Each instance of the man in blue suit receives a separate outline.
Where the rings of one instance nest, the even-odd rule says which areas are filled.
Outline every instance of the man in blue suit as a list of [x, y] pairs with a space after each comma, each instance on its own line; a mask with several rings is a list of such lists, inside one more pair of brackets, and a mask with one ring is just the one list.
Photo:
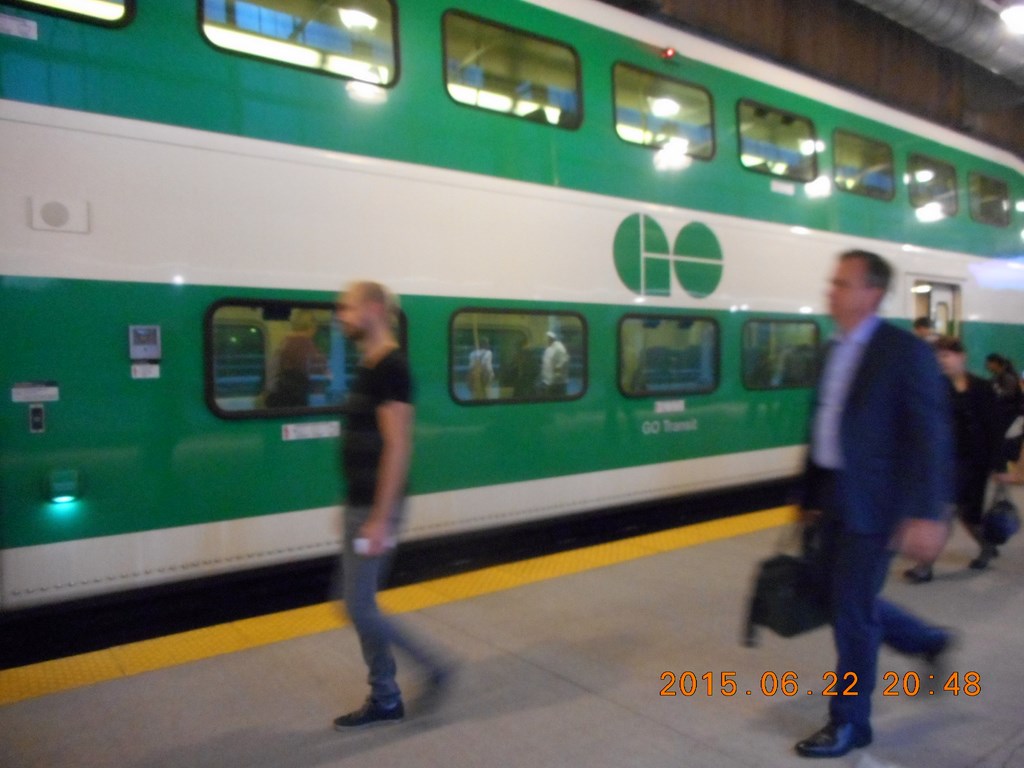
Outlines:
[[798, 754], [808, 757], [836, 757], [871, 743], [870, 698], [876, 683], [879, 647], [884, 642], [902, 652], [934, 662], [950, 645], [950, 633], [927, 625], [879, 597], [896, 547], [912, 558], [925, 551], [938, 555], [948, 530], [943, 518], [953, 493], [948, 481], [953, 468], [950, 402], [932, 349], [913, 335], [882, 321], [876, 314], [889, 286], [892, 268], [877, 254], [856, 250], [841, 254], [832, 278], [827, 301], [837, 329], [820, 377], [812, 422], [805, 508], [809, 517], [817, 519], [821, 539], [820, 578], [828, 585], [836, 649], [837, 696], [830, 698], [829, 724], [795, 746]]

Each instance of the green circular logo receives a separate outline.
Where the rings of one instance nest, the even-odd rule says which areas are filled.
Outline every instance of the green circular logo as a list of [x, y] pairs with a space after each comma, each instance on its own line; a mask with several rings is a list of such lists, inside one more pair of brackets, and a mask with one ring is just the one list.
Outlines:
[[718, 239], [710, 228], [699, 222], [687, 224], [678, 234], [671, 252], [665, 232], [658, 222], [648, 215], [633, 214], [622, 221], [615, 234], [613, 246], [614, 263], [618, 276], [625, 286], [635, 293], [644, 296], [669, 296], [671, 292], [671, 275], [674, 270], [677, 280], [687, 293], [695, 298], [707, 297], [716, 289], [721, 279], [723, 270], [723, 255]]

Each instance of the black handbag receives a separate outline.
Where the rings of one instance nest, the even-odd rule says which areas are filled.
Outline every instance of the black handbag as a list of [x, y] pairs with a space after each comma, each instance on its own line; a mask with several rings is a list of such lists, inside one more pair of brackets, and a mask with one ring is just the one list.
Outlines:
[[994, 545], [1000, 545], [1005, 543], [1020, 529], [1020, 516], [1016, 507], [1009, 498], [1005, 485], [999, 484], [995, 492], [992, 504], [984, 514], [982, 518], [982, 535], [985, 541]]
[[828, 623], [830, 619], [826, 589], [818, 582], [814, 559], [817, 554], [815, 531], [808, 527], [804, 532], [801, 555], [779, 554], [761, 562], [758, 567], [743, 629], [743, 644], [749, 647], [757, 646], [757, 627], [763, 626], [786, 638], [807, 632]]

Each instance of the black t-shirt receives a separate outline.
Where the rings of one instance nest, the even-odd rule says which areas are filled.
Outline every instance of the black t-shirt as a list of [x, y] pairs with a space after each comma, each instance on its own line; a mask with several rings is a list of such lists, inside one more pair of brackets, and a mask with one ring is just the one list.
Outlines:
[[377, 362], [373, 369], [358, 365], [355, 380], [343, 407], [345, 418], [345, 430], [342, 445], [342, 465], [348, 488], [347, 501], [349, 505], [363, 506], [372, 504], [377, 483], [377, 477], [383, 444], [376, 413], [378, 406], [391, 401], [412, 403], [412, 381], [407, 361], [399, 350], [393, 350]]

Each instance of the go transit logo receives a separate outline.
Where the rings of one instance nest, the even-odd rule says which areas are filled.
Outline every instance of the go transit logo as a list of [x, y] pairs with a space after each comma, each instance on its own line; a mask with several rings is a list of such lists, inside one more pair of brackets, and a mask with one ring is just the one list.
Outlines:
[[668, 239], [662, 227], [650, 216], [635, 214], [623, 220], [616, 231], [613, 249], [616, 270], [625, 287], [642, 296], [669, 296], [671, 292], [671, 274], [674, 270], [676, 278], [685, 291], [694, 298], [703, 298], [713, 293], [721, 280], [723, 269], [721, 245], [713, 232], [707, 225], [697, 222], [689, 223], [680, 230], [670, 252]]

